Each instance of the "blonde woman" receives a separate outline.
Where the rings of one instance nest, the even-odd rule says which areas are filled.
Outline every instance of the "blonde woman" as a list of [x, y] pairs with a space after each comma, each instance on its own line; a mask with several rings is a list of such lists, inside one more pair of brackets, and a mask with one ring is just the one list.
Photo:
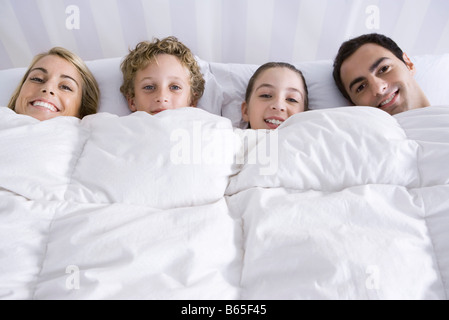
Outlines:
[[93, 75], [80, 57], [64, 48], [56, 47], [45, 53], [40, 54], [35, 57], [9, 102], [8, 107], [17, 113], [31, 116], [39, 120], [46, 120], [60, 116], [71, 116], [80, 118], [97, 112], [100, 94], [98, 85]]
[[205, 83], [199, 67], [190, 49], [174, 37], [168, 37], [161, 40], [156, 39], [152, 42], [140, 42], [128, 55], [121, 64], [121, 68], [123, 75], [123, 84], [120, 89], [127, 100], [129, 108], [132, 112], [143, 111], [153, 115], [168, 109], [175, 109], [183, 107], [195, 107], [204, 92]]

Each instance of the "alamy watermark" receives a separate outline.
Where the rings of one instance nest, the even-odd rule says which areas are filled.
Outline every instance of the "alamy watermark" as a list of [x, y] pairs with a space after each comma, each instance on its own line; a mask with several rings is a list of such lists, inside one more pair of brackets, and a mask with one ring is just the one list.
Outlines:
[[74, 265], [70, 265], [66, 267], [66, 274], [69, 274], [66, 279], [66, 288], [69, 290], [76, 290], [80, 289], [80, 270], [78, 266]]
[[365, 21], [365, 25], [368, 30], [376, 30], [380, 29], [380, 10], [378, 6], [374, 5], [371, 5], [366, 8], [365, 12], [367, 15], [367, 17]]
[[[68, 30], [79, 30], [81, 22], [80, 15], [80, 8], [76, 5], [70, 5], [66, 7], [65, 12], [67, 16], [65, 21], [65, 25]], [[365, 22], [365, 27], [369, 30], [380, 30], [380, 8], [376, 5], [370, 5], [365, 8], [365, 13], [367, 16]]]
[[80, 10], [78, 6], [74, 5], [70, 5], [66, 8], [65, 12], [67, 16], [65, 23], [67, 29], [70, 30], [79, 30], [80, 28]]
[[204, 129], [202, 122], [194, 122], [192, 129], [177, 129], [173, 131], [170, 136], [171, 145], [170, 158], [171, 162], [176, 165], [182, 164], [207, 165], [215, 165], [232, 164], [241, 165], [245, 164], [252, 165], [259, 165], [259, 175], [275, 175], [278, 169], [278, 148], [279, 140], [277, 130], [257, 130], [225, 129]]
[[365, 271], [367, 276], [365, 283], [366, 288], [369, 290], [379, 290], [380, 286], [380, 268], [376, 265], [368, 265]]

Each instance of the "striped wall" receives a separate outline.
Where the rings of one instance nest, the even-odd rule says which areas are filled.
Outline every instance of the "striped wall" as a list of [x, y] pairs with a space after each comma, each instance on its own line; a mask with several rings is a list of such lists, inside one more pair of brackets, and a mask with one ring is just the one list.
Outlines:
[[333, 58], [341, 42], [354, 36], [370, 32], [383, 33], [393, 38], [410, 55], [449, 53], [449, 0], [443, 0], [142, 0], [0, 0], [0, 69], [27, 66], [34, 55], [55, 46], [63, 46], [79, 54], [83, 59], [88, 60], [123, 56], [140, 41], [173, 34], [190, 47], [195, 54], [208, 61], [259, 64], [271, 60], [280, 60], [294, 62]]

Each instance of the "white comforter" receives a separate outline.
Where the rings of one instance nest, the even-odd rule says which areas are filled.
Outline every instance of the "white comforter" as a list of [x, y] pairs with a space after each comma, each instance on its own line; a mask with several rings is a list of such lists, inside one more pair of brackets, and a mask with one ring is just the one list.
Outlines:
[[140, 113], [120, 117], [103, 113], [79, 119], [63, 117], [41, 122], [0, 107], [0, 298], [13, 299], [448, 299], [449, 290], [449, 107], [432, 107], [406, 112], [394, 117], [373, 108], [354, 107], [307, 112], [293, 116], [276, 131], [234, 130], [229, 120], [192, 108], [164, 112], [156, 116]]

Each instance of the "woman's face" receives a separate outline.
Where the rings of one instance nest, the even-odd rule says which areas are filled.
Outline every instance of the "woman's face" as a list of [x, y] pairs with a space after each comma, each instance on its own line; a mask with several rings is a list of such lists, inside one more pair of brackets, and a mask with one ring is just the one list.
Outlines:
[[305, 94], [304, 83], [297, 73], [287, 68], [271, 68], [262, 72], [254, 83], [254, 88], [252, 92], [248, 103], [244, 102], [242, 105], [242, 116], [244, 121], [249, 122], [252, 129], [276, 129], [288, 118], [296, 113], [303, 112], [305, 108]]
[[81, 76], [75, 67], [68, 61], [58, 56], [52, 55], [48, 55], [41, 59], [32, 66], [31, 70], [21, 89], [15, 105], [15, 113], [28, 115], [40, 120], [47, 120], [59, 116], [72, 116], [77, 117], [81, 106], [82, 96], [82, 80]]

